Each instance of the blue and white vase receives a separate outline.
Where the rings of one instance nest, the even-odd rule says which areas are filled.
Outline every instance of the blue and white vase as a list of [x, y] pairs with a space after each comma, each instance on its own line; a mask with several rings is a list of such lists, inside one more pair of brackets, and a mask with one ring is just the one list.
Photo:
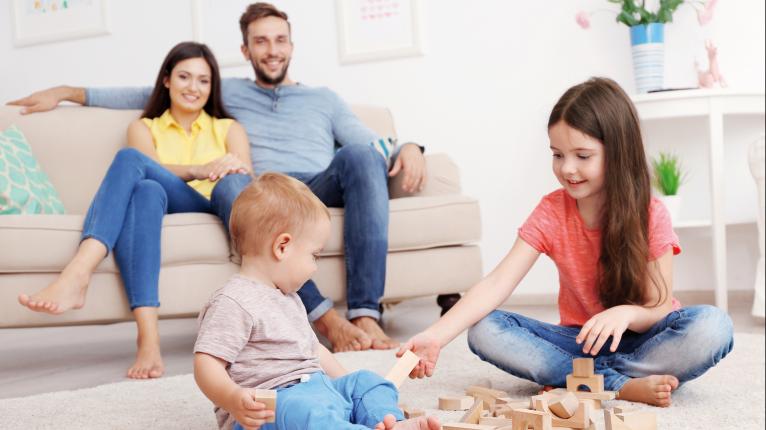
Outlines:
[[646, 25], [639, 25], [630, 27], [630, 33], [635, 82], [638, 93], [646, 93], [652, 90], [662, 89], [664, 84], [664, 24], [660, 23], [654, 23]]

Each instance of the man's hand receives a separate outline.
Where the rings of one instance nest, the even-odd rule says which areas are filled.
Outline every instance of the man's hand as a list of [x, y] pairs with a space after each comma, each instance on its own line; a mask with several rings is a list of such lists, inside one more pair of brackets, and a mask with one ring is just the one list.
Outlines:
[[408, 349], [420, 357], [420, 361], [416, 367], [410, 372], [410, 378], [420, 378], [432, 376], [438, 359], [441, 347], [438, 341], [424, 332], [421, 332], [413, 337], [402, 346], [395, 356], [401, 357]]
[[389, 173], [389, 177], [393, 177], [401, 173], [405, 176], [402, 182], [402, 190], [408, 193], [412, 193], [422, 191], [426, 182], [426, 176], [425, 159], [420, 149], [416, 144], [410, 143], [403, 145], [392, 168]]
[[576, 339], [577, 344], [584, 344], [583, 349], [584, 353], [596, 356], [607, 341], [610, 336], [613, 338], [609, 350], [613, 352], [617, 351], [622, 336], [627, 329], [634, 316], [633, 310], [633, 306], [622, 305], [624, 306], [616, 306], [605, 310], [591, 317], [583, 326]]
[[22, 115], [31, 113], [48, 111], [53, 109], [61, 102], [66, 100], [81, 104], [85, 104], [85, 93], [84, 89], [64, 86], [59, 86], [36, 92], [26, 97], [8, 102], [8, 105], [24, 106], [20, 111]]
[[225, 408], [244, 429], [249, 430], [257, 430], [270, 418], [274, 416], [274, 411], [266, 409], [266, 405], [255, 400], [255, 389], [241, 388], [232, 393], [230, 399]]

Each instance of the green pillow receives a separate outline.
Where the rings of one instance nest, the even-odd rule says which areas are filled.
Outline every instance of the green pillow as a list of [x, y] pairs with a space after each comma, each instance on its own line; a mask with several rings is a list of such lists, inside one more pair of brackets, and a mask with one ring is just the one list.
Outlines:
[[12, 126], [0, 133], [0, 214], [64, 214], [64, 206], [58, 194], [32, 153], [30, 146], [21, 132], [16, 126]]

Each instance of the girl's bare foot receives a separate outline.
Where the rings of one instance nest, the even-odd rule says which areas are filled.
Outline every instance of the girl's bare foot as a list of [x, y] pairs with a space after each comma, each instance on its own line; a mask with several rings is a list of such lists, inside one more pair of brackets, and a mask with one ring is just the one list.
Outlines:
[[419, 417], [397, 422], [393, 415], [389, 414], [384, 417], [384, 420], [376, 425], [375, 430], [439, 430], [442, 428], [437, 418], [433, 417]]
[[135, 363], [127, 370], [127, 377], [134, 379], [158, 378], [164, 374], [164, 364], [161, 357], [159, 339], [154, 339], [143, 341], [140, 337], [137, 342], [138, 348]]
[[628, 401], [639, 402], [660, 407], [668, 407], [671, 403], [671, 394], [679, 385], [678, 379], [671, 375], [652, 375], [642, 378], [634, 378], [625, 383], [620, 390], [618, 399]]
[[338, 352], [368, 350], [372, 345], [372, 339], [364, 331], [352, 324], [347, 320], [339, 315], [334, 309], [331, 309], [313, 323], [318, 331], [330, 341], [333, 352]]
[[90, 273], [79, 269], [78, 267], [73, 267], [71, 263], [64, 270], [58, 278], [52, 284], [36, 293], [29, 296], [23, 293], [18, 295], [18, 300], [21, 305], [25, 306], [34, 311], [52, 314], [60, 314], [71, 309], [78, 309], [84, 306], [87, 288], [90, 278]]
[[371, 348], [378, 350], [392, 349], [398, 347], [399, 343], [387, 336], [382, 329], [376, 320], [370, 317], [360, 317], [352, 320], [351, 323], [366, 333], [372, 340]]

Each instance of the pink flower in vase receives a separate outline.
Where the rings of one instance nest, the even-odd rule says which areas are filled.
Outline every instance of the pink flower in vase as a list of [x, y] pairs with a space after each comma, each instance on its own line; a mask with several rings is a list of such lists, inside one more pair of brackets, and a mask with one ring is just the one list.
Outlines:
[[714, 8], [718, 0], [708, 0], [705, 5], [703, 9], [697, 11], [698, 21], [701, 26], [703, 26], [712, 21]]
[[583, 29], [588, 29], [590, 26], [589, 14], [588, 13], [584, 11], [579, 11], [576, 16], [575, 19], [578, 25]]

